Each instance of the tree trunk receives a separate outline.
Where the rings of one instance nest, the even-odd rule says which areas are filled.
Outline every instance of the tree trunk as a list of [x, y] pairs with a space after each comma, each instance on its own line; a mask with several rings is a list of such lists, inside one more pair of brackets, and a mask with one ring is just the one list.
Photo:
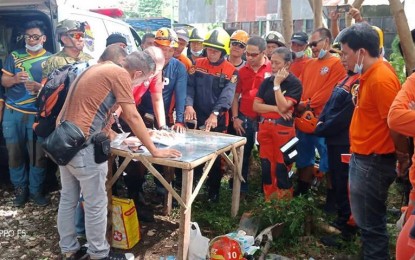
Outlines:
[[415, 47], [412, 38], [407, 19], [404, 10], [402, 3], [398, 0], [389, 0], [391, 12], [394, 17], [402, 49], [406, 67], [407, 72], [413, 71], [411, 70], [415, 68]]
[[360, 9], [362, 5], [362, 3], [365, 1], [363, 0], [356, 0], [354, 1], [352, 6], [357, 9]]
[[314, 12], [314, 0], [308, 0], [312, 11]]
[[283, 35], [286, 42], [286, 45], [289, 47], [291, 44], [290, 40], [293, 33], [293, 27], [292, 12], [291, 1], [281, 1], [282, 19], [283, 31]]
[[[351, 16], [346, 13], [344, 14], [345, 16], [346, 27], [350, 27], [352, 24], [352, 20]], [[345, 0], [345, 4], [348, 4], [348, 0]]]
[[322, 0], [314, 0], [314, 29], [316, 29], [322, 27]]

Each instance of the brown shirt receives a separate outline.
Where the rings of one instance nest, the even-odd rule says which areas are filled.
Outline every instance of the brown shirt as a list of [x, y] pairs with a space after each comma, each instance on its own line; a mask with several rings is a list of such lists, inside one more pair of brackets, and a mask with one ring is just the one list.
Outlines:
[[[131, 78], [128, 72], [121, 67], [110, 62], [100, 64], [94, 65], [81, 74], [76, 86], [71, 86], [71, 91], [69, 92], [64, 106], [59, 117], [62, 116], [63, 111], [68, 110], [64, 115], [63, 120], [67, 120], [77, 125], [83, 131], [86, 136], [101, 130], [110, 122], [111, 112], [115, 110], [115, 106], [120, 103], [127, 103], [134, 104], [134, 100], [132, 95]], [[76, 90], [72, 96], [72, 89]]]

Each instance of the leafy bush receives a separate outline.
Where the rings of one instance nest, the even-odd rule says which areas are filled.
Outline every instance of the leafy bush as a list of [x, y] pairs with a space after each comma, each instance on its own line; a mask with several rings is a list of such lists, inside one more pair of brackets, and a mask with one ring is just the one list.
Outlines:
[[274, 240], [274, 245], [278, 248], [286, 247], [288, 245], [294, 245], [298, 243], [299, 238], [305, 235], [305, 234], [310, 235], [312, 222], [319, 216], [319, 210], [317, 209], [313, 198], [308, 196], [301, 196], [293, 198], [292, 200], [273, 200], [269, 202], [265, 202], [263, 198], [259, 198], [257, 201], [257, 206], [253, 213], [261, 219], [261, 226], [260, 230], [277, 223], [284, 223], [283, 229], [278, 239]]
[[392, 43], [392, 52], [390, 56], [390, 62], [392, 66], [395, 70], [401, 83], [402, 83], [406, 80], [406, 76], [405, 63], [403, 56], [400, 53], [398, 45], [399, 43], [399, 38], [400, 37], [396, 36]]

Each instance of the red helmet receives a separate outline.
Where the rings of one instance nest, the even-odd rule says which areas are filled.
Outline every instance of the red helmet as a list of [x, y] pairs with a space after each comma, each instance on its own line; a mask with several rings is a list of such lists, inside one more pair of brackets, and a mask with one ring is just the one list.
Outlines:
[[296, 128], [301, 131], [309, 134], [314, 133], [314, 131], [318, 122], [318, 118], [316, 118], [312, 111], [307, 110], [300, 116], [302, 117], [295, 117], [294, 121], [295, 123]]
[[220, 236], [215, 238], [210, 242], [209, 249], [209, 259], [212, 260], [237, 260], [244, 259], [240, 245], [237, 241], [227, 236]]

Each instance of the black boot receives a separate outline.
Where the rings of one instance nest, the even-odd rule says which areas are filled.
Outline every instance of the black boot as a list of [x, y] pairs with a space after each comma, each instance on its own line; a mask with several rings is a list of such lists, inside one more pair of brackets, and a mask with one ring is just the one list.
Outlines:
[[294, 192], [294, 197], [301, 195], [303, 195], [307, 194], [311, 186], [310, 183], [309, 183], [299, 180], [297, 184], [296, 190]]
[[16, 196], [14, 201], [13, 202], [13, 206], [18, 207], [22, 207], [28, 201], [28, 197], [29, 193], [27, 187], [16, 187], [15, 190], [15, 196]]

